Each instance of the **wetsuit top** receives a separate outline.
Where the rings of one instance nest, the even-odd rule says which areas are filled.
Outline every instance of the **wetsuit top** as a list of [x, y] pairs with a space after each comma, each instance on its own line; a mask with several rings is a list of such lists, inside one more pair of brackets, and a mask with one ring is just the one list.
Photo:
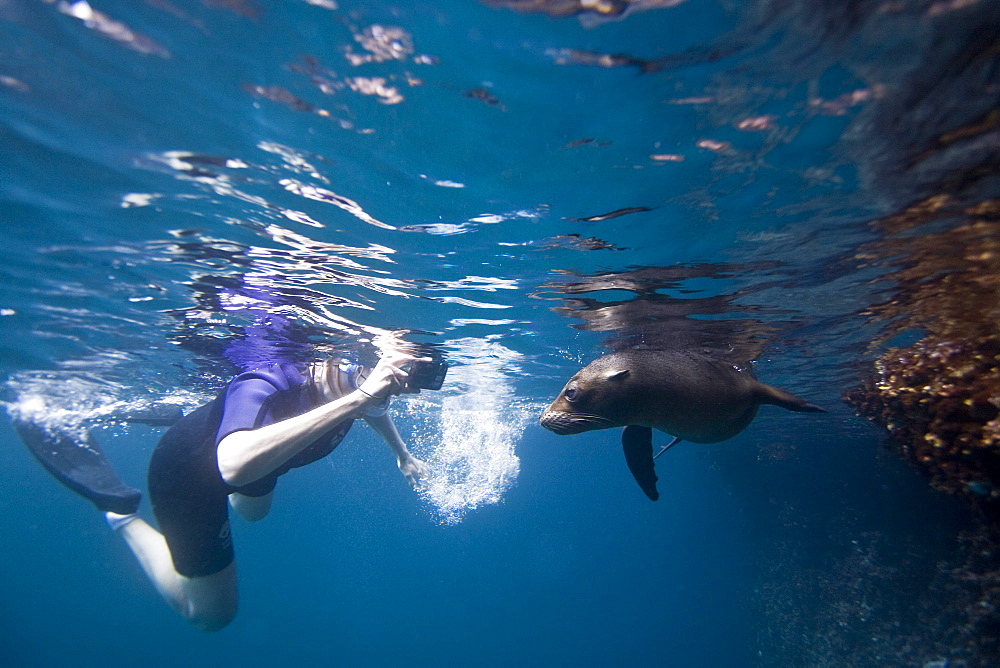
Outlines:
[[[297, 365], [271, 363], [243, 372], [234, 378], [225, 391], [222, 415], [215, 437], [216, 449], [223, 438], [236, 431], [256, 429], [292, 417], [300, 415], [321, 405], [323, 401]], [[353, 424], [353, 420], [344, 420], [327, 433], [309, 445], [271, 473], [252, 483], [232, 490], [250, 496], [262, 496], [273, 490], [278, 477], [292, 469], [307, 465], [329, 455], [343, 439]]]
[[228, 515], [228, 495], [237, 492], [250, 496], [264, 496], [273, 490], [278, 477], [291, 469], [311, 463], [329, 454], [342, 441], [354, 420], [344, 420], [271, 473], [245, 487], [233, 487], [224, 482], [218, 468], [217, 449], [219, 440], [235, 431], [252, 429], [304, 413], [323, 403], [312, 383], [303, 374], [303, 367], [288, 363], [257, 364], [237, 376], [216, 399], [184, 417], [164, 434], [153, 453], [148, 474], [150, 500], [160, 528], [168, 545], [177, 572], [188, 577], [207, 576], [220, 571], [232, 563], [234, 557]]

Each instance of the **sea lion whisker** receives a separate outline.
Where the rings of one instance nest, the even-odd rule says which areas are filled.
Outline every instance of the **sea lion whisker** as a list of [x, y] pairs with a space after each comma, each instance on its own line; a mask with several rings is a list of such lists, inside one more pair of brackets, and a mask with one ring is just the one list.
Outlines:
[[603, 429], [614, 426], [613, 422], [606, 417], [594, 414], [562, 411], [547, 411], [540, 419], [541, 425], [559, 434], [571, 434], [598, 429]]
[[613, 421], [606, 417], [601, 415], [586, 413], [571, 413], [573, 414], [565, 414], [570, 416], [573, 421], [585, 422], [589, 424], [604, 424], [609, 426], [613, 426]]

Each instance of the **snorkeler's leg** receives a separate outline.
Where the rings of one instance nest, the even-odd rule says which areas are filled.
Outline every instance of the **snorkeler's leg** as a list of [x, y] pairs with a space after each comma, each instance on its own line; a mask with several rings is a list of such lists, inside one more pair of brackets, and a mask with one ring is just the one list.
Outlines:
[[255, 522], [260, 520], [267, 516], [270, 510], [273, 499], [273, 491], [263, 496], [250, 496], [238, 493], [233, 493], [229, 495], [229, 502], [232, 508], [246, 521]]
[[[186, 577], [177, 573], [164, 537], [141, 518], [136, 517], [119, 526], [118, 531], [123, 537], [157, 591], [172, 608], [194, 626], [205, 631], [216, 631], [226, 626], [237, 615], [238, 595], [235, 562], [231, 563], [220, 571], [211, 575], [196, 577]], [[114, 514], [108, 514], [114, 519]]]

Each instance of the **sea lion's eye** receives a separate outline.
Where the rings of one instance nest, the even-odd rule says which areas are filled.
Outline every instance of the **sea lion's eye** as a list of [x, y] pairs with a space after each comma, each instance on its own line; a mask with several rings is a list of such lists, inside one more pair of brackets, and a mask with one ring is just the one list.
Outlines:
[[571, 402], [575, 401], [578, 393], [578, 388], [570, 388], [565, 391], [564, 395], [567, 400]]

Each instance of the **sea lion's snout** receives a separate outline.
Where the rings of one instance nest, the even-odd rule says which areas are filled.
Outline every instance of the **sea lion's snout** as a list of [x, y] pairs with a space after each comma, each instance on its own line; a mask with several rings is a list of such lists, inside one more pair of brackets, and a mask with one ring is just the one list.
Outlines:
[[559, 411], [547, 410], [539, 419], [541, 426], [560, 435], [569, 435], [597, 429], [603, 429], [613, 426], [610, 420], [601, 416]]
[[540, 416], [539, 421], [542, 427], [561, 435], [565, 435], [573, 433], [572, 428], [572, 422], [568, 418], [569, 416], [565, 413], [553, 411], [547, 411]]

